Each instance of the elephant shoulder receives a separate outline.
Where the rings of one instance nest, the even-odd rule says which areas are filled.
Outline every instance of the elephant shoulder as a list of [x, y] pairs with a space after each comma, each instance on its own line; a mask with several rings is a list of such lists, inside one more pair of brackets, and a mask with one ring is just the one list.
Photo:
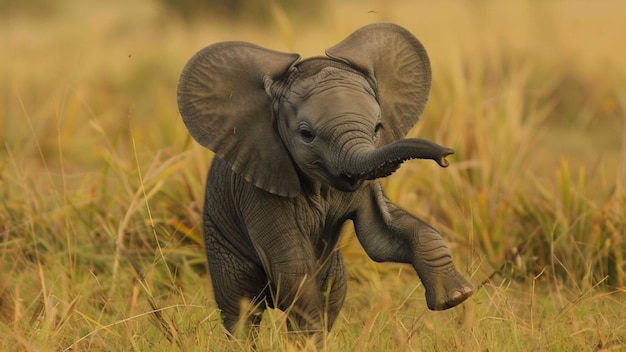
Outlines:
[[215, 155], [212, 162], [207, 179], [207, 190], [210, 186], [218, 189], [222, 189], [228, 186], [228, 184], [232, 182], [233, 175], [236, 175], [232, 170], [231, 166], [221, 158], [219, 156]]

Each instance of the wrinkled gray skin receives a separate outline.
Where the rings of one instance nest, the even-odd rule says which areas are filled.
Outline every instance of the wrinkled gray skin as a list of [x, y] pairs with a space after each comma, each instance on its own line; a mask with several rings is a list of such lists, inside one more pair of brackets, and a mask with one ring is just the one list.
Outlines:
[[[428, 56], [419, 41], [403, 28], [390, 24], [373, 24], [360, 29], [326, 52], [328, 56], [300, 61], [299, 55], [271, 51], [245, 42], [225, 42], [209, 46], [196, 54], [183, 69], [178, 88], [179, 109], [189, 131], [198, 142], [216, 153], [207, 181], [204, 225], [206, 249], [215, 296], [226, 328], [233, 333], [242, 321], [256, 325], [265, 307], [275, 307], [289, 312], [293, 330], [315, 332], [331, 328], [343, 303], [346, 292], [346, 277], [342, 256], [336, 247], [342, 225], [352, 219], [360, 243], [373, 261], [411, 263], [425, 287], [427, 304], [430, 309], [441, 310], [456, 306], [472, 294], [472, 287], [455, 268], [448, 248], [440, 234], [430, 225], [392, 204], [385, 196], [377, 179], [391, 174], [406, 160], [417, 158], [434, 160], [443, 167], [447, 166], [446, 156], [454, 151], [426, 140], [402, 138], [418, 120], [427, 101], [431, 77]], [[252, 308], [241, 308], [244, 301], [252, 302]]]

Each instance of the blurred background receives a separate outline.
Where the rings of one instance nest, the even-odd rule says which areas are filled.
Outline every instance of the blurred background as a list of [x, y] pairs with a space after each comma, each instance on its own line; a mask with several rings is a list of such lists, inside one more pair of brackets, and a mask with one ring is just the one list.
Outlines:
[[[142, 266], [151, 297], [183, 287], [201, 293], [204, 307], [214, 307], [208, 286], [201, 237], [201, 215], [204, 179], [212, 155], [190, 139], [176, 107], [176, 81], [185, 62], [200, 48], [219, 41], [240, 40], [281, 51], [297, 52], [306, 57], [317, 56], [364, 24], [386, 20], [404, 26], [422, 41], [430, 56], [433, 73], [431, 97], [423, 116], [411, 135], [431, 139], [456, 149], [449, 168], [443, 170], [427, 163], [409, 162], [383, 183], [389, 197], [411, 212], [434, 224], [447, 239], [460, 266], [476, 286], [515, 281], [523, 303], [531, 282], [575, 298], [598, 287], [625, 290], [626, 173], [626, 24], [626, 3], [615, 0], [581, 1], [409, 0], [272, 0], [138, 0], [134, 1], [0, 0], [0, 238], [0, 321], [15, 340], [33, 338], [37, 347], [51, 340], [60, 348], [89, 336], [108, 324], [118, 324], [141, 310], [140, 289], [128, 279], [137, 275], [129, 262]], [[347, 235], [342, 243], [355, 294], [385, 287], [398, 287], [410, 281], [409, 296], [417, 284], [405, 267], [371, 264], [352, 236]], [[599, 329], [626, 340], [625, 334], [596, 321], [580, 328]], [[620, 295], [609, 310], [624, 319], [624, 298]], [[510, 320], [522, 320], [532, 336], [536, 322], [531, 314]], [[474, 299], [498, 305], [485, 287]], [[132, 286], [136, 293], [130, 301], [119, 292]], [[182, 289], [167, 302], [188, 298]], [[188, 318], [180, 308], [180, 320]], [[128, 309], [115, 310], [116, 303]], [[80, 327], [88, 320], [91, 328]]]
[[[84, 110], [72, 116], [94, 120], [107, 131], [130, 117], [144, 126], [137, 130], [142, 145], [162, 146], [172, 144], [182, 131], [159, 128], [164, 119], [178, 129], [176, 110], [171, 110], [178, 73], [188, 58], [201, 47], [217, 41], [244, 40], [277, 50], [299, 52], [305, 57], [323, 54], [324, 50], [364, 24], [380, 21], [391, 21], [406, 27], [424, 43], [434, 64], [433, 97], [441, 106], [426, 111], [427, 120], [436, 121], [440, 112], [451, 113], [460, 98], [489, 105], [489, 91], [484, 98], [477, 95], [476, 89], [484, 90], [517, 74], [526, 75], [522, 87], [526, 105], [539, 105], [547, 115], [537, 133], [546, 128], [557, 134], [535, 140], [535, 154], [550, 162], [562, 155], [572, 156], [589, 167], [602, 155], [606, 164], [618, 165], [623, 133], [623, 80], [625, 68], [620, 41], [626, 29], [621, 20], [621, 4], [617, 1], [604, 0], [592, 3], [583, 1], [444, 1], [284, 1], [156, 0], [91, 2], [44, 0], [0, 1], [1, 35], [3, 49], [1, 75], [3, 92], [0, 136], [8, 146], [20, 145], [34, 136], [23, 115], [28, 115], [33, 123], [48, 115], [57, 114], [47, 121], [60, 121], [61, 133], [76, 128], [80, 136], [94, 132], [88, 125], [65, 118], [59, 108]], [[68, 148], [68, 157], [94, 141], [89, 138], [67, 138], [62, 144], [78, 148]], [[42, 145], [47, 143], [45, 124], [34, 123], [35, 133]], [[536, 153], [536, 147], [547, 147], [549, 152]]]

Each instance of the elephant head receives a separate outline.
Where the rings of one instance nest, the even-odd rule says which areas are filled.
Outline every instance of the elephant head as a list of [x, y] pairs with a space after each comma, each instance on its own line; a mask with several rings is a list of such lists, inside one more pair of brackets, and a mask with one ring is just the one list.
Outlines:
[[192, 136], [231, 165], [234, 171], [256, 186], [274, 194], [291, 197], [300, 193], [303, 178], [322, 181], [342, 191], [355, 191], [364, 180], [388, 176], [406, 160], [416, 158], [434, 159], [440, 166], [447, 166], [446, 156], [454, 151], [423, 139], [402, 139], [418, 120], [427, 102], [431, 79], [430, 65], [426, 51], [418, 40], [404, 28], [391, 24], [372, 24], [359, 29], [344, 40], [326, 51], [327, 57], [318, 57], [300, 61], [300, 55], [269, 50], [244, 42], [228, 42], [211, 45], [198, 52], [183, 69], [178, 88], [178, 104], [183, 119]]

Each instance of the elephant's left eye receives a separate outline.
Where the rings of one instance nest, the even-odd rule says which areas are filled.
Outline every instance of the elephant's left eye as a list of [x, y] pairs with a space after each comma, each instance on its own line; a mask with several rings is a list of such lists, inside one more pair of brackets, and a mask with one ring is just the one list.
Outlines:
[[314, 132], [308, 129], [300, 129], [299, 134], [303, 141], [307, 143], [311, 143], [315, 138], [316, 136]]

